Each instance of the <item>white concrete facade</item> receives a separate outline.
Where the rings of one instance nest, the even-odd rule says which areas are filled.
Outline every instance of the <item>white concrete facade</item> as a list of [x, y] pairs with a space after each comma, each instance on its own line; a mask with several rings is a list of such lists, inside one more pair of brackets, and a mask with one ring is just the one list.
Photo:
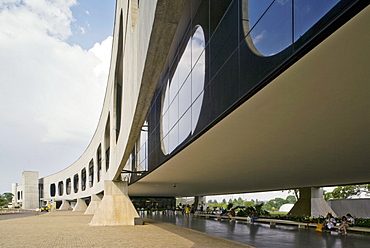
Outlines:
[[[130, 150], [129, 145], [129, 138], [137, 105], [150, 38], [152, 24], [154, 20], [157, 1], [149, 1], [145, 4], [141, 4], [139, 10], [132, 3], [136, 1], [117, 1], [116, 8], [116, 14], [110, 71], [106, 93], [102, 112], [98, 126], [94, 135], [89, 145], [86, 150], [77, 161], [65, 169], [52, 175], [43, 178], [43, 184], [44, 186], [41, 198], [46, 201], [53, 200], [69, 200], [85, 198], [89, 197], [94, 194], [98, 194], [104, 191], [104, 180], [120, 180], [122, 167], [127, 162], [123, 160], [123, 156], [126, 150]], [[116, 71], [123, 75], [117, 77], [122, 79], [123, 92], [122, 101], [125, 103], [121, 112], [124, 118], [121, 118], [119, 137], [117, 141], [116, 132], [115, 110], [114, 93], [116, 89], [117, 79]], [[83, 170], [85, 170], [86, 176], [86, 180], [84, 190], [81, 185]], [[122, 59], [122, 68], [118, 69], [117, 68], [119, 59]], [[90, 183], [90, 168], [93, 168], [93, 178]], [[70, 192], [66, 192], [68, 180], [70, 180]], [[63, 192], [59, 192], [58, 187], [59, 182], [63, 188]], [[98, 163], [98, 156], [100, 156], [101, 170], [99, 170]], [[55, 192], [51, 192], [50, 185], [55, 185]], [[109, 169], [106, 168], [106, 163], [109, 160]], [[120, 43], [120, 36], [125, 42]], [[109, 158], [106, 152], [109, 147]], [[117, 54], [119, 49], [122, 57]], [[78, 182], [74, 178], [77, 174]], [[137, 20], [138, 16], [140, 16], [140, 21]]]

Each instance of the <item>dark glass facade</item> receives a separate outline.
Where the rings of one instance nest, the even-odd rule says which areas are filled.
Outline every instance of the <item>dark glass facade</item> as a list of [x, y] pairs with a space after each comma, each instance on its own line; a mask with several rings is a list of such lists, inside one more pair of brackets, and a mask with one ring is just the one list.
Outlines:
[[156, 210], [171, 209], [175, 209], [176, 205], [176, 199], [172, 197], [140, 197], [130, 196], [130, 198], [133, 204], [137, 210], [143, 209], [148, 210]]
[[[166, 65], [158, 82], [145, 123], [145, 139], [140, 139], [140, 146], [135, 147], [135, 154], [140, 154], [140, 148], [145, 149], [135, 163], [144, 165], [140, 167], [151, 171], [159, 166], [206, 131], [232, 111], [247, 100], [327, 37], [368, 4], [360, 1], [348, 0], [339, 1], [335, 0], [324, 1], [314, 0], [272, 0], [268, 1], [246, 0], [213, 1], [209, 0], [188, 1], [169, 54]], [[193, 44], [194, 35], [200, 28], [202, 33], [200, 41], [203, 50], [194, 57], [193, 53], [196, 49]], [[141, 178], [145, 173], [132, 174], [131, 183]], [[198, 92], [192, 95], [192, 90], [201, 88]], [[181, 93], [187, 87], [191, 87], [186, 90], [188, 95]], [[204, 65], [197, 67], [198, 63], [204, 63]], [[184, 58], [189, 60], [184, 63]]]

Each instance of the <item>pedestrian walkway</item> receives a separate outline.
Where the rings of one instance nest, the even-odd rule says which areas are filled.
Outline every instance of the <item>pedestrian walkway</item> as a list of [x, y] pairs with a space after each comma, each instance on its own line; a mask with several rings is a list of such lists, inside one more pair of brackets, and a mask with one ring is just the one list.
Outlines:
[[257, 247], [292, 248], [301, 247], [299, 248], [309, 247], [332, 248], [330, 247], [341, 248], [366, 248], [370, 247], [370, 235], [350, 233], [347, 235], [338, 234], [337, 232], [326, 233], [316, 232], [313, 228], [308, 230], [297, 226], [271, 226], [268, 224], [257, 223], [251, 224], [244, 221], [233, 221], [226, 219], [211, 219], [199, 218], [191, 216], [189, 217], [179, 214], [161, 214], [159, 211], [156, 215], [156, 213], [144, 215], [144, 217], [166, 222], [224, 238], [232, 240]]
[[61, 211], [58, 211], [36, 216], [35, 215], [25, 214], [23, 218], [19, 215], [15, 218], [2, 218], [0, 215], [0, 247], [9, 248], [17, 247], [21, 248], [44, 247], [61, 247], [65, 248], [70, 247], [134, 247], [171, 247], [181, 248], [190, 247], [194, 248], [199, 247], [252, 247], [247, 245], [207, 234], [186, 228], [175, 226], [171, 224], [145, 219], [145, 225], [132, 226], [98, 227], [92, 227], [87, 224], [92, 220], [92, 215], [85, 215], [81, 212]]

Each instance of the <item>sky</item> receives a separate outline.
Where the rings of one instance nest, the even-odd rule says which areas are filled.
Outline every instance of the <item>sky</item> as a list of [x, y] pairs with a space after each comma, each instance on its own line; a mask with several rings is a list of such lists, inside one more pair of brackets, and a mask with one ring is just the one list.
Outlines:
[[50, 175], [65, 168], [77, 160], [87, 147], [96, 129], [103, 103], [109, 68], [115, 11], [115, 0], [0, 0], [0, 7], [0, 193], [11, 192], [11, 182], [22, 184], [22, 171], [39, 171], [39, 177]]

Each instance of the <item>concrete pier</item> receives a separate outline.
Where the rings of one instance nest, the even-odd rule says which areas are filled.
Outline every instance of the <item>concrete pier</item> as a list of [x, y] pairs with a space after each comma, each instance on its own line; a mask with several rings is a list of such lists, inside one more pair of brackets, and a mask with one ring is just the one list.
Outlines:
[[139, 216], [137, 212], [129, 198], [127, 192], [127, 182], [119, 181], [112, 181], [106, 180], [104, 187], [104, 196], [98, 208], [95, 213], [93, 218], [90, 224], [92, 226], [105, 226], [128, 225], [135, 225], [135, 218], [138, 218]]

